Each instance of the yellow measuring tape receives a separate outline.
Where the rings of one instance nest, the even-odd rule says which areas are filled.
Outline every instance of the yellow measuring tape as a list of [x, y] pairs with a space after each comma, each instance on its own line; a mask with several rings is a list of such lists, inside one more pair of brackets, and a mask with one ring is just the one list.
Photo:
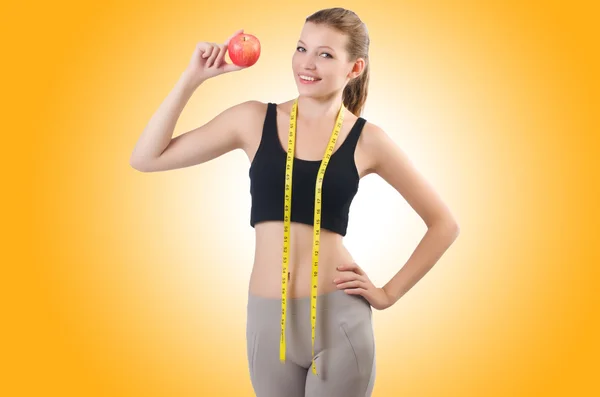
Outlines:
[[[290, 116], [290, 121], [286, 167], [284, 203], [284, 226], [282, 284], [282, 307], [280, 353], [280, 361], [285, 362], [286, 349], [285, 334], [287, 299], [287, 289], [289, 257], [292, 187], [292, 179], [298, 101], [296, 97], [293, 104]], [[343, 123], [345, 107], [342, 102], [331, 137], [317, 175], [315, 196], [312, 257], [311, 296], [311, 313], [313, 373], [317, 374], [314, 358], [316, 316], [319, 251], [321, 212], [322, 185], [326, 168], [331, 157]]]

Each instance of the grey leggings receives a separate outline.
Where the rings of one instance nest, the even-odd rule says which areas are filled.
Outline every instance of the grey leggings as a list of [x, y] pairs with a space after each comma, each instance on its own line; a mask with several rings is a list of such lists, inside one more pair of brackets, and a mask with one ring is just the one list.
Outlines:
[[257, 397], [370, 397], [373, 391], [375, 376], [375, 347], [372, 323], [372, 309], [367, 300], [361, 296], [348, 294], [341, 290], [317, 296], [317, 318], [315, 334], [315, 361], [317, 376], [312, 371], [310, 297], [288, 298], [286, 326], [286, 361], [281, 363], [279, 354], [281, 327], [281, 299], [260, 297], [248, 293], [246, 338], [247, 336], [247, 356], [252, 386]]

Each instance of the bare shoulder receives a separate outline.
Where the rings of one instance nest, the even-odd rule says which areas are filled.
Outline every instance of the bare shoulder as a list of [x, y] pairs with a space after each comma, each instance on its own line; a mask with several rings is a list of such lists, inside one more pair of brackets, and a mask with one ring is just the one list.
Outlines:
[[368, 163], [370, 172], [376, 173], [386, 179], [398, 172], [407, 171], [411, 166], [410, 161], [407, 154], [393, 138], [380, 126], [374, 123], [367, 121], [364, 126], [359, 140], [359, 144], [364, 157]]
[[233, 106], [243, 113], [244, 116], [252, 117], [253, 115], [257, 115], [264, 110], [266, 110], [267, 104], [261, 101], [257, 100], [247, 100], [247, 101], [239, 103], [240, 104]]
[[250, 160], [252, 159], [260, 144], [262, 136], [262, 132], [267, 111], [268, 104], [264, 102], [256, 100], [250, 100], [240, 104], [240, 110], [234, 117], [239, 124], [241, 144], [240, 146]]
[[382, 144], [386, 139], [391, 139], [385, 131], [378, 125], [372, 122], [367, 120], [364, 125], [362, 134], [360, 139], [362, 144], [367, 148], [374, 149], [374, 146]]
[[421, 217], [428, 227], [438, 220], [446, 222], [454, 222], [451, 212], [435, 190], [418, 169], [405, 151], [392, 138], [384, 129], [372, 123], [366, 122], [359, 142], [370, 171], [378, 175], [399, 192]]
[[230, 114], [234, 121], [238, 123], [242, 126], [247, 125], [247, 123], [252, 123], [252, 122], [264, 117], [266, 113], [267, 104], [257, 100], [247, 100], [249, 101], [242, 102], [229, 108]]
[[262, 132], [262, 127], [266, 113], [267, 107], [266, 103], [256, 100], [248, 100], [232, 105], [224, 110], [209, 123], [222, 127], [217, 129], [223, 131], [230, 131], [233, 139], [237, 142], [234, 148], [239, 148], [246, 152], [252, 147], [255, 142], [260, 141], [260, 137]]
[[214, 120], [221, 120], [238, 135], [243, 138], [243, 137], [248, 131], [247, 127], [252, 125], [253, 122], [260, 118], [262, 113], [263, 118], [266, 111], [267, 104], [257, 100], [248, 100], [246, 101], [240, 102], [230, 106], [223, 110]]
[[357, 144], [357, 150], [365, 171], [365, 175], [378, 172], [377, 171], [379, 157], [381, 156], [381, 149], [393, 142], [391, 139], [381, 127], [367, 120], [364, 125]]

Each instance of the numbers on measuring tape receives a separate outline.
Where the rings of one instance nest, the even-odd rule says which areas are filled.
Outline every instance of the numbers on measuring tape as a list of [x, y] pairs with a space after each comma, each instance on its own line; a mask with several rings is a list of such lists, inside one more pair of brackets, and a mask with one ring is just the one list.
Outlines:
[[[315, 338], [318, 271], [321, 218], [322, 190], [321, 186], [323, 182], [326, 168], [330, 160], [343, 123], [345, 108], [342, 102], [340, 107], [333, 131], [317, 174], [315, 193], [315, 206], [313, 230], [313, 263], [311, 303], [312, 354], [313, 352], [312, 373], [317, 374], [314, 352]], [[296, 126], [298, 106], [298, 99], [295, 99], [291, 108], [286, 167], [284, 202], [284, 248], [283, 252], [282, 305], [281, 335], [280, 346], [280, 360], [284, 363], [286, 346], [285, 341], [285, 321], [287, 301], [287, 282], [290, 278], [290, 274], [287, 270], [289, 252], [288, 248], [291, 218], [291, 191], [293, 171]], [[285, 276], [287, 272], [287, 280]]]

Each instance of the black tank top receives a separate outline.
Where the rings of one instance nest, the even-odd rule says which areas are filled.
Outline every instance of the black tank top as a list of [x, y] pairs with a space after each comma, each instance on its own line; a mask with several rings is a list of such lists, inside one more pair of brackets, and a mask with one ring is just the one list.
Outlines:
[[[288, 149], [283, 147], [279, 139], [277, 129], [277, 111], [275, 103], [268, 103], [260, 144], [250, 167], [251, 218], [250, 223], [253, 228], [257, 222], [273, 220], [283, 221], [284, 206], [285, 168]], [[349, 208], [359, 186], [359, 176], [354, 159], [355, 149], [366, 120], [359, 117], [344, 140], [333, 153], [326, 169], [322, 187], [322, 202], [321, 227], [345, 236], [348, 224]], [[291, 221], [310, 225], [314, 224], [314, 204], [316, 180], [321, 160], [306, 160], [295, 158], [293, 168]]]

